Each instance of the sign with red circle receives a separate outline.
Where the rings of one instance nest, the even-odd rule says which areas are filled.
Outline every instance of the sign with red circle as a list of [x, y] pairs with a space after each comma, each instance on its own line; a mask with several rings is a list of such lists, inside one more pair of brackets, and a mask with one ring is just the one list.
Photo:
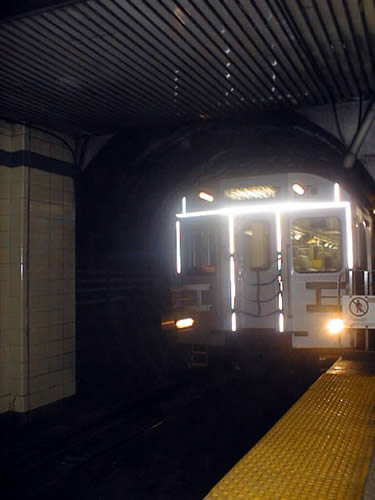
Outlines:
[[361, 317], [366, 315], [369, 309], [369, 307], [368, 300], [364, 297], [358, 296], [353, 298], [352, 298], [350, 302], [349, 303], [349, 309], [350, 313], [356, 317]]
[[375, 296], [370, 295], [342, 296], [342, 311], [345, 324], [347, 328], [358, 328], [362, 329], [375, 328]]

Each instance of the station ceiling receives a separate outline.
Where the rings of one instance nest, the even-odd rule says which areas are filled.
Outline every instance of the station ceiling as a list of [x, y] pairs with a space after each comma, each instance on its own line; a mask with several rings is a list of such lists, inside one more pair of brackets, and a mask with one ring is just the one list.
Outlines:
[[32, 10], [16, 9], [1, 19], [0, 40], [0, 104], [2, 116], [17, 120], [26, 120], [75, 135], [109, 133], [128, 126], [181, 122], [197, 119], [219, 118], [277, 108], [336, 103], [364, 99], [373, 95], [375, 90], [375, 6], [373, 0], [100, 0], [60, 2], [29, 1], [23, 3]]

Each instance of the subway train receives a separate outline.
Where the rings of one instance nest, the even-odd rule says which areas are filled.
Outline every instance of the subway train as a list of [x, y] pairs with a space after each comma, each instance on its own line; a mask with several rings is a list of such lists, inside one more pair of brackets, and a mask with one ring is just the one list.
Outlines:
[[222, 178], [187, 192], [178, 202], [175, 224], [176, 281], [172, 291], [172, 312], [161, 322], [165, 329], [172, 331], [177, 341], [184, 344], [224, 345], [237, 336], [263, 335], [288, 336], [293, 349], [353, 348], [353, 331], [345, 327], [341, 311], [342, 296], [354, 293], [372, 293], [372, 248], [373, 228], [372, 213], [338, 183], [313, 174], [296, 172], [226, 178]]

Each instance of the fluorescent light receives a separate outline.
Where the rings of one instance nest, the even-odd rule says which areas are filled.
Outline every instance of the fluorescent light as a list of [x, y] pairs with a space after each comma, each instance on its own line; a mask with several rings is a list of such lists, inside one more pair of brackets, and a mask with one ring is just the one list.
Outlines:
[[235, 251], [234, 229], [234, 218], [233, 216], [229, 216], [229, 251], [231, 255], [233, 255]]
[[199, 198], [205, 201], [209, 202], [213, 202], [215, 198], [214, 197], [214, 196], [208, 193], [201, 191], [199, 194]]
[[237, 331], [235, 327], [233, 330], [233, 321], [236, 322], [235, 314], [233, 311], [235, 307], [235, 296], [236, 292], [235, 273], [235, 264], [234, 257], [235, 247], [234, 224], [234, 218], [231, 214], [229, 217], [229, 240], [230, 262], [230, 292], [231, 298], [232, 320], [232, 331]]
[[299, 202], [288, 202], [238, 206], [225, 207], [220, 209], [203, 211], [191, 212], [176, 214], [176, 218], [186, 218], [219, 215], [227, 216], [232, 214], [235, 215], [247, 214], [266, 213], [274, 213], [278, 212], [282, 213], [307, 210], [319, 210], [341, 208], [345, 208], [351, 205], [349, 202], [342, 201], [336, 202], [332, 201], [324, 202], [306, 202], [303, 201]]
[[292, 185], [292, 189], [297, 195], [301, 196], [305, 194], [305, 188], [301, 185], [297, 183], [295, 183]]
[[340, 189], [340, 185], [337, 183], [335, 183], [334, 186], [334, 201], [340, 201], [341, 196]]
[[175, 325], [177, 329], [181, 329], [188, 328], [192, 327], [194, 324], [194, 319], [192, 318], [184, 318], [178, 320]]
[[353, 238], [351, 214], [351, 207], [349, 203], [348, 203], [345, 209], [346, 217], [346, 229], [347, 253], [347, 257], [348, 269], [352, 269], [354, 264], [353, 251]]
[[237, 329], [236, 320], [236, 313], [234, 312], [232, 312], [231, 321], [231, 325], [233, 333], [234, 331], [235, 333]]
[[181, 274], [181, 225], [180, 221], [176, 221], [176, 268], [177, 274]]
[[283, 300], [281, 290], [279, 293], [278, 307], [279, 311], [282, 311], [283, 307]]
[[231, 309], [233, 310], [235, 306], [235, 264], [233, 255], [231, 255], [230, 258], [230, 278], [231, 298]]
[[280, 253], [282, 249], [282, 243], [281, 224], [281, 214], [282, 213], [278, 212], [276, 214], [276, 248], [278, 253]]
[[277, 258], [278, 280], [279, 287], [278, 300], [278, 308], [280, 312], [278, 320], [279, 326], [279, 332], [284, 332], [284, 316], [282, 312], [283, 308], [283, 296], [282, 291], [283, 293], [282, 269], [282, 237], [281, 218], [281, 214], [279, 210], [275, 215], [276, 217], [276, 242]]
[[183, 196], [182, 199], [182, 213], [186, 213], [186, 200], [187, 202], [186, 196]]

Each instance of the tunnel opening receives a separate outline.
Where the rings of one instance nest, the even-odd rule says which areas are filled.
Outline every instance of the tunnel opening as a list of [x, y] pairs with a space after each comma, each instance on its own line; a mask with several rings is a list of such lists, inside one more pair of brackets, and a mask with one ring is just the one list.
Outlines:
[[170, 288], [173, 282], [174, 264], [174, 222], [173, 204], [182, 197], [187, 187], [225, 175], [237, 175], [245, 172], [262, 173], [304, 171], [334, 178], [344, 186], [348, 185], [363, 198], [364, 185], [372, 185], [369, 175], [359, 163], [358, 170], [349, 172], [342, 169], [343, 149], [339, 142], [315, 126], [297, 116], [265, 117], [252, 122], [200, 123], [172, 132], [164, 130], [157, 139], [154, 132], [148, 131], [118, 134], [81, 176], [78, 189], [77, 272], [78, 300], [78, 381], [82, 390], [92, 394], [120, 395], [141, 394], [167, 383], [175, 372], [183, 372], [186, 368], [185, 359], [162, 334], [159, 327], [161, 315], [170, 305]]

